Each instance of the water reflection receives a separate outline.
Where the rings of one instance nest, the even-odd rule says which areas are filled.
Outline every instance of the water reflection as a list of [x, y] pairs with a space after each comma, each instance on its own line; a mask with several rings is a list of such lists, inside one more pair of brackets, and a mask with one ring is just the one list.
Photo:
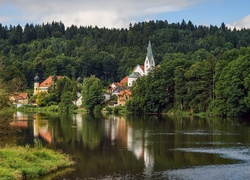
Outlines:
[[[35, 138], [40, 138], [46, 147], [62, 150], [67, 153], [72, 155], [77, 163], [74, 172], [64, 177], [69, 179], [84, 178], [112, 178], [121, 177], [126, 179], [168, 177], [173, 176], [173, 173], [177, 173], [176, 177], [179, 177], [178, 173], [184, 172], [179, 170], [192, 167], [217, 166], [250, 161], [250, 151], [246, 148], [249, 144], [250, 136], [249, 123], [245, 121], [239, 121], [235, 119], [197, 119], [193, 118], [181, 119], [172, 119], [168, 117], [147, 116], [143, 117], [128, 116], [124, 117], [111, 115], [109, 116], [82, 114], [67, 115], [59, 114], [28, 114], [16, 113], [13, 125], [23, 129], [23, 139], [18, 142], [20, 145], [31, 144]], [[238, 156], [232, 156], [236, 150], [244, 148], [244, 153], [240, 153], [245, 158]]]

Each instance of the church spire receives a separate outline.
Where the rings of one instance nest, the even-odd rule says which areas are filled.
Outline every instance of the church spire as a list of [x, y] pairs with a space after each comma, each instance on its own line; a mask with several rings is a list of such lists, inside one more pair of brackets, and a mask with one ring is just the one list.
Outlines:
[[144, 64], [144, 74], [147, 75], [149, 71], [153, 69], [155, 67], [155, 63], [152, 50], [150, 39], [148, 45], [147, 49], [147, 53], [146, 58]]
[[153, 56], [151, 44], [150, 39], [148, 44], [147, 51], [147, 56], [149, 61], [151, 61], [153, 58], [154, 60]]

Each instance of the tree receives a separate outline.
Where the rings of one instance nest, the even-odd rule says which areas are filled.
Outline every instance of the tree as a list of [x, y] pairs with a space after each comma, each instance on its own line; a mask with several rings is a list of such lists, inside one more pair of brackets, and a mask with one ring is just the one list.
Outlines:
[[99, 105], [102, 103], [103, 99], [102, 87], [100, 79], [97, 78], [93, 75], [92, 75], [89, 77], [84, 79], [83, 86], [82, 94], [83, 102], [84, 107], [90, 111], [92, 113], [95, 107], [95, 106]]
[[60, 109], [68, 113], [69, 112], [73, 110], [74, 109], [74, 105], [72, 101], [73, 99], [72, 100], [72, 96], [71, 92], [67, 91], [62, 94], [61, 102], [59, 104]]
[[38, 106], [42, 107], [47, 105], [47, 101], [46, 100], [49, 96], [49, 94], [47, 92], [43, 91], [41, 92], [39, 92], [37, 96], [36, 102]]
[[0, 89], [0, 110], [1, 110], [5, 108], [10, 106], [10, 102], [9, 97], [5, 90], [4, 89]]
[[184, 75], [186, 72], [186, 70], [181, 66], [179, 66], [175, 68], [174, 75], [175, 87], [174, 85], [175, 92], [174, 96], [175, 104], [176, 107], [181, 110], [187, 110], [187, 88], [186, 83], [187, 85], [187, 80]]
[[250, 109], [250, 64], [249, 60], [250, 56], [248, 55], [244, 55], [246, 56], [241, 56], [239, 57], [235, 60], [231, 62], [225, 67], [220, 75], [218, 82], [216, 84], [216, 92], [215, 90], [216, 99], [215, 104], [217, 113], [222, 114], [220, 115], [235, 116], [242, 115], [246, 113], [249, 113]]
[[137, 79], [136, 83], [132, 88], [132, 97], [126, 105], [128, 110], [135, 113], [143, 112], [148, 113], [159, 113], [168, 108], [172, 107], [174, 102], [174, 71], [176, 67], [181, 66], [187, 66], [190, 62], [187, 61], [179, 56], [174, 58], [177, 58], [172, 60], [167, 60], [167, 59], [163, 62], [146, 76]]
[[213, 95], [213, 68], [212, 63], [206, 60], [203, 61], [194, 63], [184, 75], [187, 80], [186, 85], [187, 90], [187, 94], [185, 95], [188, 99], [188, 103], [189, 109], [192, 112], [205, 112], [207, 111], [209, 106], [212, 101]]
[[[54, 92], [57, 99], [57, 102], [61, 102], [62, 98], [62, 95], [67, 92], [72, 92], [73, 88], [72, 81], [67, 77], [63, 77], [65, 78], [62, 78], [58, 80], [56, 80], [55, 85], [55, 90], [52, 91]], [[53, 88], [53, 84], [52, 87], [50, 88]]]

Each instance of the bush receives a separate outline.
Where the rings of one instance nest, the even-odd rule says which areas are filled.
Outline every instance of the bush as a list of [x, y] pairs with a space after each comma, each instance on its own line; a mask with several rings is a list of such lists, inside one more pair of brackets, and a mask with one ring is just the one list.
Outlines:
[[114, 114], [120, 114], [118, 113], [122, 110], [122, 106], [115, 106], [114, 109]]
[[47, 109], [47, 111], [57, 112], [58, 110], [58, 106], [56, 105], [50, 105]]
[[101, 108], [102, 110], [101, 105], [96, 105], [94, 109], [94, 112], [101, 112]]
[[108, 106], [106, 106], [105, 111], [110, 114], [112, 113], [112, 108]]

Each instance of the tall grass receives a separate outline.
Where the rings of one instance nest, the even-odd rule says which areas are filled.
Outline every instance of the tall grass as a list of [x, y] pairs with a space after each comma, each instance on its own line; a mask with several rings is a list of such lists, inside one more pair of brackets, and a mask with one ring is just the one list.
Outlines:
[[39, 144], [38, 148], [30, 148], [30, 146], [22, 147], [7, 147], [0, 149], [0, 179], [26, 179], [37, 178], [62, 169], [72, 166], [74, 163], [69, 156], [66, 155], [59, 152], [53, 151], [52, 150], [43, 148]]

